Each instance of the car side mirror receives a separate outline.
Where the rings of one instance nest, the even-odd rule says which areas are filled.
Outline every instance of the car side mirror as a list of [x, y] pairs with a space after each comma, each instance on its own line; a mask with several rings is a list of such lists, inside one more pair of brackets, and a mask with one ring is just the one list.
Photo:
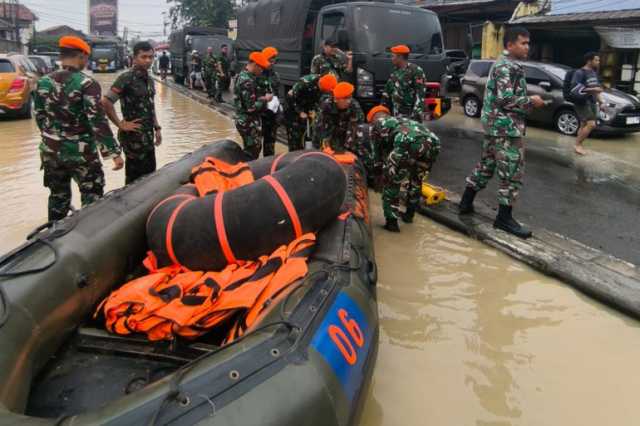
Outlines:
[[537, 85], [542, 88], [546, 90], [547, 91], [551, 91], [552, 87], [551, 83], [547, 81], [542, 81]]

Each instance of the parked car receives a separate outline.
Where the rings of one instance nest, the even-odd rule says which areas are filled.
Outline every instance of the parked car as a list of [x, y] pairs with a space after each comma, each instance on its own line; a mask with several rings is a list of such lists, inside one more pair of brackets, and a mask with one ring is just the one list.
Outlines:
[[31, 118], [32, 114], [32, 92], [35, 90], [38, 77], [34, 66], [24, 55], [0, 54], [0, 116], [5, 115], [9, 115], [16, 116], [20, 118]]
[[44, 57], [39, 56], [35, 55], [29, 55], [28, 58], [36, 67], [40, 75], [45, 75], [52, 71], [49, 64], [47, 60], [43, 59]]
[[448, 70], [451, 76], [448, 82], [448, 89], [453, 91], [461, 89], [461, 80], [464, 76], [467, 70], [469, 63], [469, 58], [464, 50], [458, 49], [448, 49], [444, 51], [446, 56], [449, 60]]
[[[563, 65], [529, 61], [521, 63], [524, 67], [526, 76], [528, 93], [532, 95], [540, 95], [543, 99], [553, 101], [548, 105], [542, 108], [532, 110], [528, 117], [528, 121], [554, 126], [556, 130], [565, 135], [575, 135], [580, 127], [580, 123], [573, 104], [564, 99], [563, 92], [563, 83], [565, 75], [571, 68]], [[640, 101], [637, 97], [615, 89], [606, 89], [602, 94], [606, 106], [599, 113], [596, 131], [603, 134], [622, 134], [640, 131]], [[473, 60], [470, 65], [462, 81], [462, 86], [460, 98], [465, 115], [472, 117], [480, 116], [484, 94], [489, 72], [494, 61], [490, 60]]]

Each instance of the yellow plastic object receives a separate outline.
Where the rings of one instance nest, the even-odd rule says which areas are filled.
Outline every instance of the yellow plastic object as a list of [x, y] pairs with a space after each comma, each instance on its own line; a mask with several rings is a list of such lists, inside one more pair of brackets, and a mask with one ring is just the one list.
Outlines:
[[425, 199], [426, 205], [435, 205], [440, 203], [446, 199], [445, 193], [443, 189], [435, 186], [433, 186], [427, 183], [422, 183], [422, 194]]

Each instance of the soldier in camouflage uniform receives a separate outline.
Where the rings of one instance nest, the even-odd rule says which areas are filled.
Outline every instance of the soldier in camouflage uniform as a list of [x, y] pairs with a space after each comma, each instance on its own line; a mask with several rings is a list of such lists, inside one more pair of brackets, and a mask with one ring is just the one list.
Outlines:
[[231, 78], [230, 73], [231, 64], [228, 55], [228, 46], [222, 44], [220, 54], [216, 56], [218, 71], [216, 74], [216, 90], [217, 94], [216, 97], [216, 101], [223, 102], [222, 94], [226, 91], [229, 86], [230, 78]]
[[[159, 146], [162, 141], [161, 128], [157, 120], [154, 102], [155, 90], [154, 83], [148, 72], [153, 60], [153, 47], [147, 42], [139, 42], [133, 48], [133, 66], [118, 77], [107, 94], [102, 98], [103, 105], [108, 116], [119, 129], [118, 138], [125, 154], [126, 162], [125, 168], [126, 184], [130, 184], [139, 178], [156, 170], [155, 146]], [[123, 120], [119, 119], [115, 111], [114, 104], [120, 100]]]
[[237, 77], [234, 88], [235, 96], [234, 102], [236, 113], [235, 121], [237, 130], [242, 138], [244, 150], [250, 158], [254, 159], [258, 158], [262, 149], [262, 124], [261, 114], [267, 109], [267, 105], [271, 100], [274, 95], [268, 94], [262, 96], [258, 96], [258, 84], [257, 77], [270, 67], [270, 63], [261, 52], [252, 52], [249, 57], [249, 61], [246, 67]]
[[333, 91], [333, 96], [326, 98], [321, 102], [314, 135], [314, 145], [318, 148], [324, 148], [328, 147], [337, 152], [341, 152], [347, 150], [357, 154], [362, 153], [362, 147], [358, 146], [359, 139], [357, 133], [358, 125], [365, 122], [364, 114], [357, 100], [352, 98], [354, 87], [350, 83], [342, 82], [337, 84]]
[[[422, 184], [425, 176], [431, 169], [440, 152], [440, 139], [420, 122], [404, 118], [391, 117], [389, 109], [384, 106], [373, 107], [367, 118], [372, 125], [371, 134], [371, 143], [375, 151], [375, 164], [378, 171], [382, 162], [384, 182], [382, 197], [384, 215], [386, 220], [385, 229], [394, 232], [399, 232], [398, 220], [400, 216], [404, 222], [411, 223], [421, 197]], [[407, 207], [405, 214], [399, 215], [400, 194], [401, 184], [406, 180], [410, 181], [407, 192]]]
[[213, 48], [208, 46], [207, 50], [207, 54], [203, 61], [203, 69], [204, 79], [207, 91], [208, 97], [213, 100], [213, 99], [217, 99], [217, 95], [218, 65], [217, 57], [213, 53]]
[[285, 111], [286, 117], [289, 147], [289, 151], [300, 150], [304, 148], [304, 139], [308, 129], [311, 125], [310, 121], [312, 116], [318, 109], [320, 103], [324, 96], [330, 96], [330, 94], [337, 84], [337, 79], [333, 74], [329, 73], [321, 77], [316, 74], [311, 74], [304, 76], [297, 81], [287, 95], [287, 99]]
[[385, 86], [382, 96], [382, 104], [391, 110], [394, 116], [408, 118], [421, 122], [423, 121], [424, 108], [426, 91], [426, 79], [425, 74], [422, 68], [415, 64], [408, 62], [408, 57], [410, 50], [407, 46], [402, 45], [391, 47], [392, 57], [392, 62], [396, 69], [391, 75]]
[[[280, 79], [278, 73], [275, 71], [274, 66], [277, 60], [278, 51], [272, 47], [268, 47], [262, 50], [262, 53], [270, 63], [270, 67], [263, 71], [262, 75], [257, 77], [258, 85], [258, 98], [270, 94], [277, 98], [280, 88]], [[265, 109], [262, 113], [261, 117], [262, 121], [263, 143], [263, 156], [271, 156], [275, 154], [275, 144], [277, 136], [278, 122], [278, 114], [269, 109]]]
[[481, 160], [466, 181], [466, 188], [459, 206], [461, 214], [473, 213], [473, 202], [477, 192], [484, 189], [496, 170], [500, 180], [498, 193], [499, 211], [493, 226], [523, 238], [531, 237], [531, 232], [512, 218], [512, 206], [522, 185], [524, 170], [524, 141], [526, 113], [532, 108], [544, 106], [544, 101], [538, 96], [528, 96], [524, 70], [521, 64], [515, 61], [527, 59], [529, 49], [529, 32], [520, 26], [508, 29], [504, 39], [506, 49], [503, 54], [495, 63], [490, 72], [486, 88], [481, 119], [485, 132]]
[[345, 53], [338, 49], [336, 40], [331, 38], [324, 41], [322, 48], [322, 53], [317, 55], [312, 59], [311, 66], [311, 74], [316, 74], [322, 76], [328, 73], [332, 73], [340, 80], [346, 80], [352, 72], [352, 57], [351, 53]]
[[114, 138], [100, 104], [101, 90], [100, 85], [92, 78], [81, 72], [86, 66], [90, 52], [89, 45], [78, 37], [61, 37], [59, 44], [62, 69], [41, 78], [38, 82], [34, 97], [36, 121], [42, 135], [42, 141], [39, 147], [41, 158], [41, 167], [44, 171], [44, 186], [49, 188], [48, 221], [59, 220], [67, 216], [71, 203], [71, 180], [76, 181], [80, 190], [82, 207], [102, 197], [105, 181], [101, 163], [98, 154], [98, 149], [103, 159], [113, 159], [115, 165], [114, 170], [122, 169], [124, 163], [120, 154], [120, 149]]

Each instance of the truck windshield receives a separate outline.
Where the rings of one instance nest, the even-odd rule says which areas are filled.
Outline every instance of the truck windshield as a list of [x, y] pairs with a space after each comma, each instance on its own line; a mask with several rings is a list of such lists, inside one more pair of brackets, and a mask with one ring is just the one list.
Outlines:
[[361, 6], [355, 8], [354, 17], [355, 28], [362, 29], [355, 34], [357, 50], [367, 50], [374, 53], [388, 52], [390, 47], [399, 44], [405, 44], [410, 47], [412, 53], [419, 54], [442, 54], [443, 48], [440, 23], [435, 15], [425, 11], [410, 11], [405, 9], [389, 7], [373, 7]]
[[116, 48], [114, 47], [95, 47], [92, 51], [92, 57], [95, 59], [103, 59], [114, 60], [116, 57]]

